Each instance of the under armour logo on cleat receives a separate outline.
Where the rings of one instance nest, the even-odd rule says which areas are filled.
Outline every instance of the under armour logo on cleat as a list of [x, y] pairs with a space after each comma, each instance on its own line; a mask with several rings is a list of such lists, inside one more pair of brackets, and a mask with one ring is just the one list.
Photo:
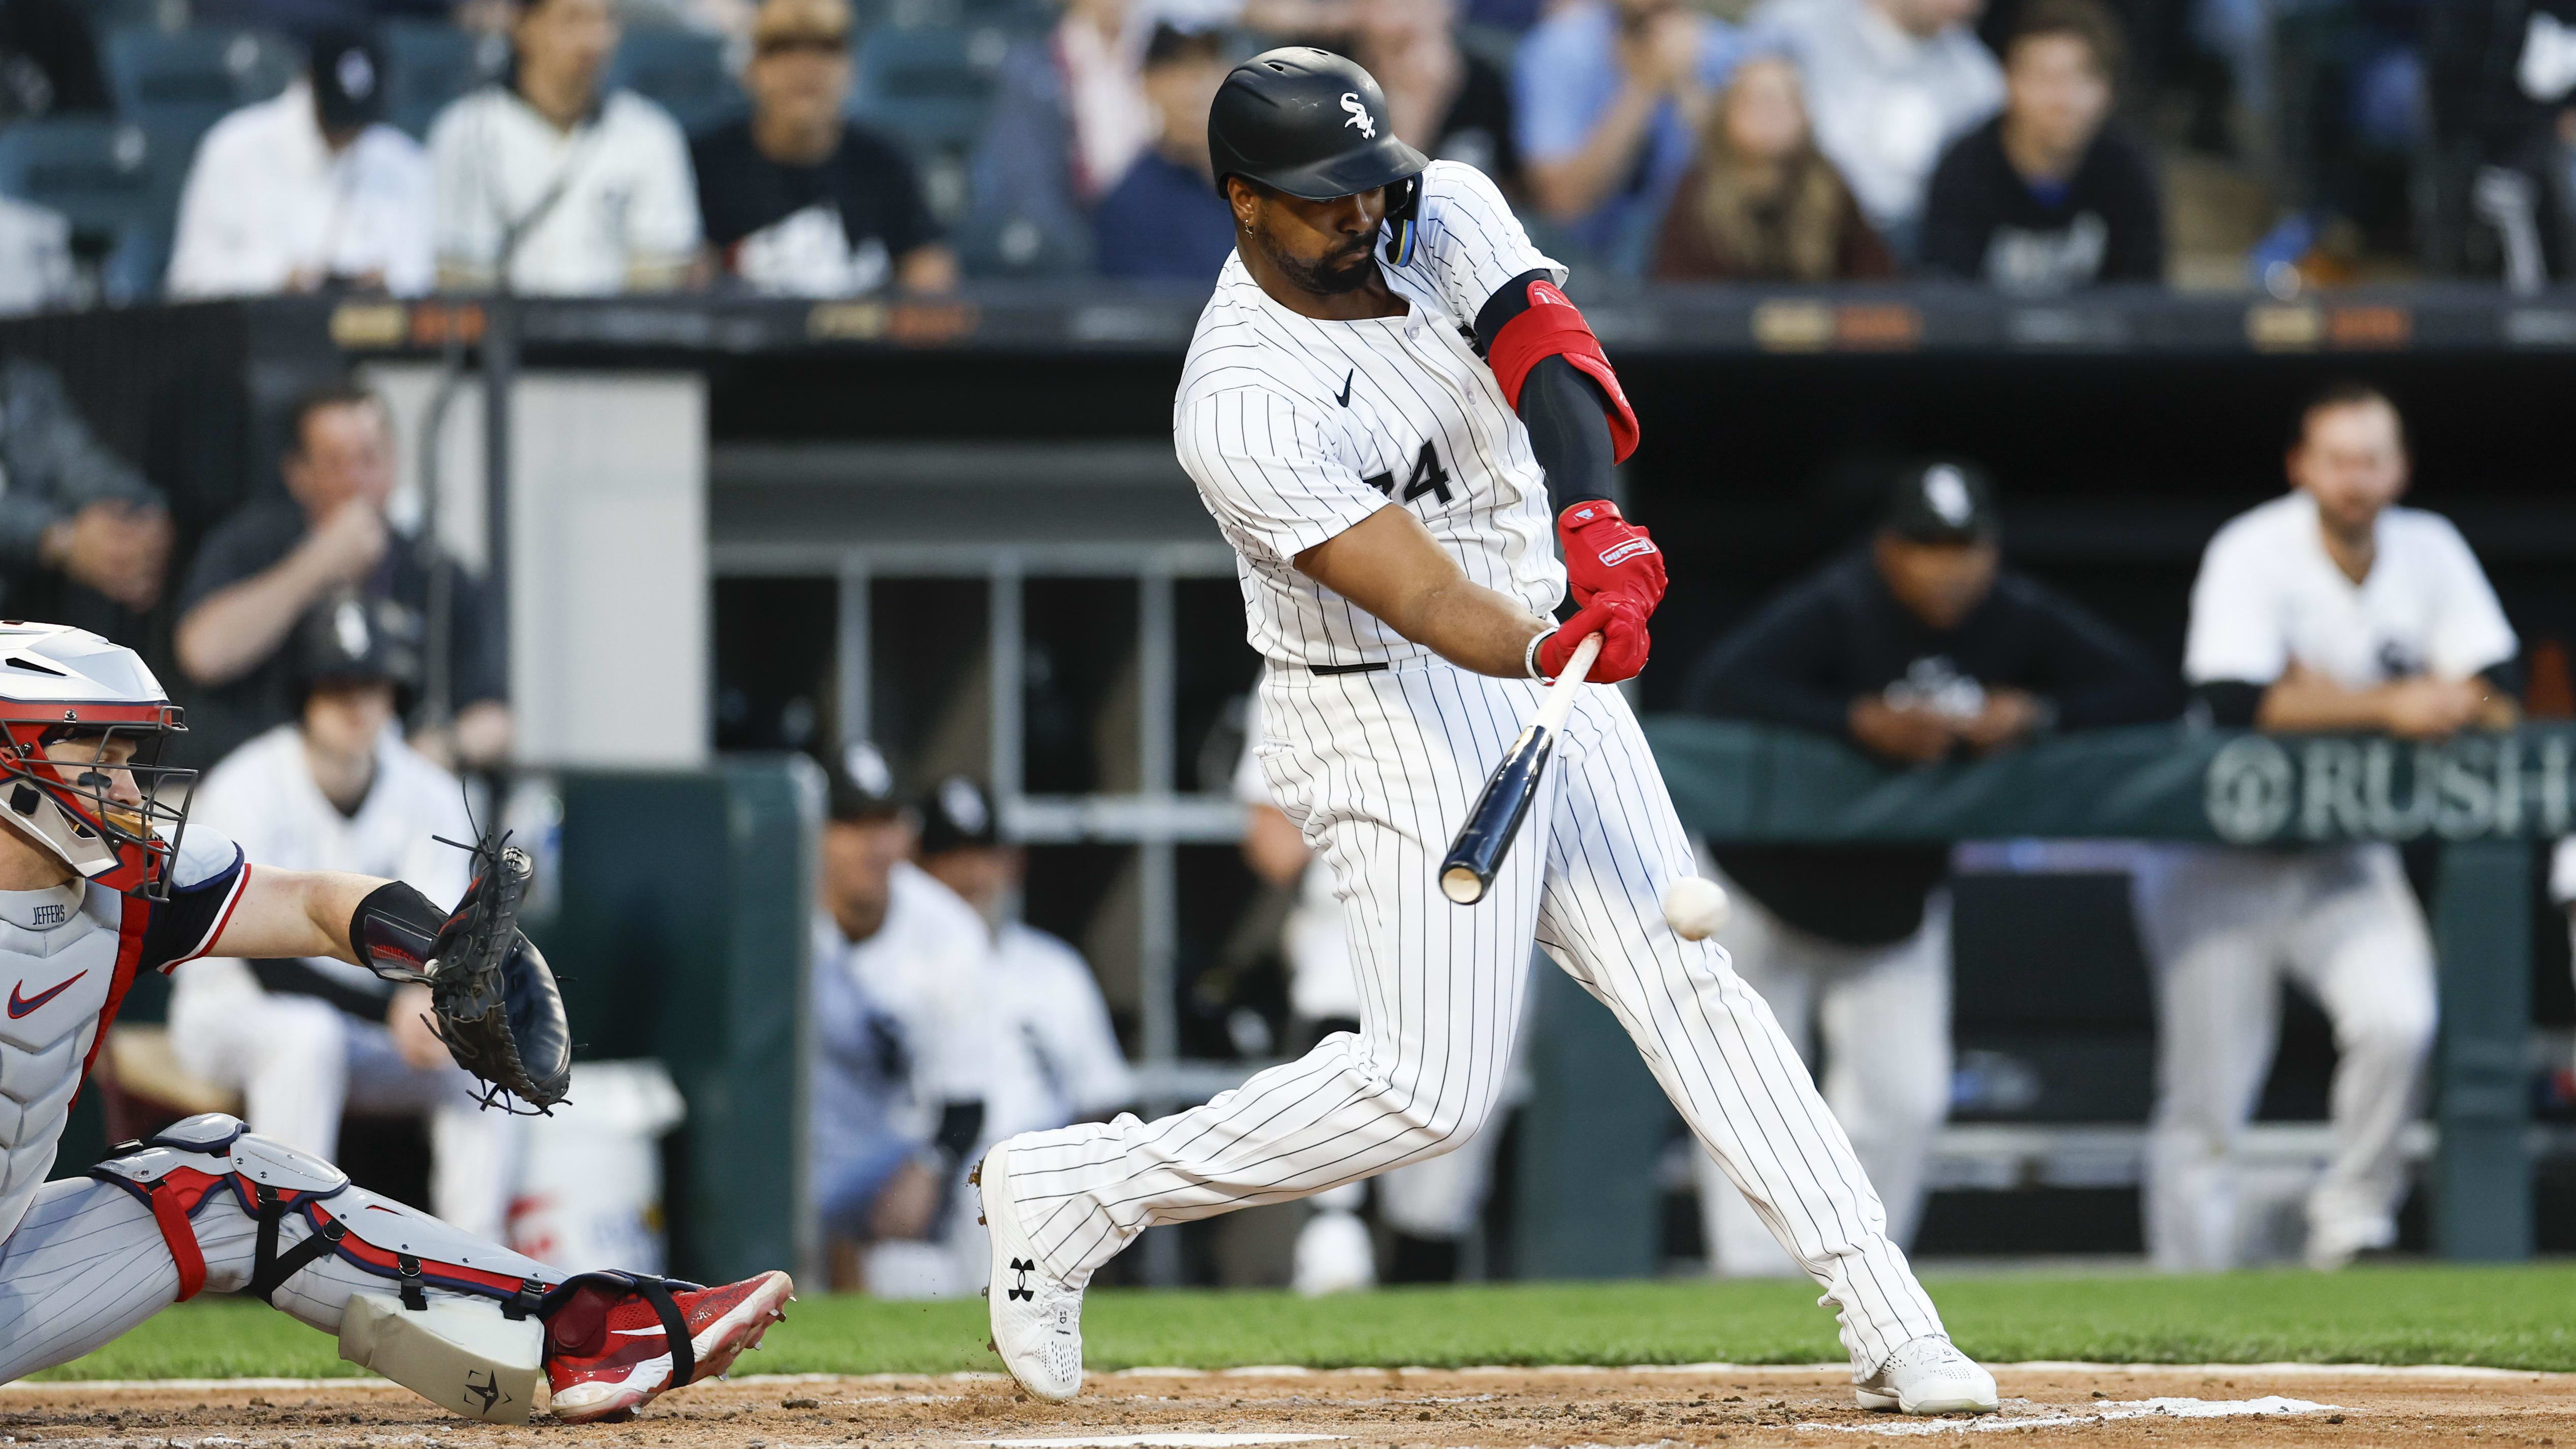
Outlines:
[[1032, 1261], [1014, 1258], [1010, 1260], [1009, 1267], [1017, 1277], [1017, 1283], [1006, 1291], [1006, 1299], [1014, 1301], [1034, 1298], [1034, 1290], [1028, 1285], [1028, 1275], [1034, 1271], [1036, 1266]]
[[1375, 139], [1376, 125], [1373, 118], [1355, 93], [1344, 93], [1340, 100], [1341, 107], [1349, 116], [1345, 123], [1345, 127], [1358, 129], [1365, 139]]

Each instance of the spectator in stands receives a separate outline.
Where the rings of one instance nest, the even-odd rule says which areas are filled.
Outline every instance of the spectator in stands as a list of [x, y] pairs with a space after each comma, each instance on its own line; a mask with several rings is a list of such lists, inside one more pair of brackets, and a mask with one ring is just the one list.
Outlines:
[[1487, 173], [1510, 195], [1520, 195], [1523, 183], [1510, 80], [1501, 69], [1457, 44], [1457, 0], [1372, 0], [1357, 10], [1357, 24], [1346, 43], [1350, 54], [1372, 73], [1386, 94], [1392, 130], [1432, 158], [1463, 161]]
[[200, 546], [180, 595], [174, 650], [181, 670], [202, 691], [191, 709], [191, 745], [209, 763], [233, 744], [296, 716], [292, 660], [283, 649], [297, 620], [323, 599], [353, 588], [375, 607], [407, 613], [418, 637], [427, 640], [434, 566], [449, 572], [449, 687], [455, 720], [443, 734], [424, 734], [415, 742], [440, 760], [485, 765], [506, 756], [511, 730], [499, 642], [478, 581], [433, 542], [402, 536], [385, 517], [395, 480], [392, 422], [380, 398], [354, 385], [337, 384], [308, 393], [296, 406], [281, 467], [288, 497], [256, 499], [212, 531]]
[[1092, 216], [1097, 270], [1104, 277], [1174, 279], [1211, 285], [1235, 245], [1232, 211], [1215, 191], [1208, 144], [1208, 111], [1229, 69], [1220, 36], [1212, 31], [1190, 33], [1165, 25], [1156, 28], [1145, 58], [1143, 84], [1160, 126], [1156, 142], [1129, 167], [1126, 175], [1102, 197]]
[[0, 5], [0, 121], [62, 113], [109, 111], [114, 106], [103, 75], [89, 14], [73, 0], [12, 0]]
[[1738, 48], [1732, 30], [1678, 0], [1575, 0], [1540, 22], [1523, 38], [1515, 59], [1513, 85], [1521, 160], [1530, 197], [1573, 245], [1622, 270], [1642, 270], [1655, 222], [1695, 150], [1696, 139]]
[[0, 605], [23, 617], [38, 617], [31, 605], [54, 605], [40, 587], [49, 576], [84, 586], [129, 612], [147, 611], [161, 596], [171, 541], [171, 527], [161, 493], [100, 443], [72, 404], [53, 369], [32, 360], [0, 357], [0, 550]]
[[431, 128], [429, 146], [435, 174], [436, 252], [443, 287], [488, 289], [498, 281], [506, 258], [508, 286], [533, 295], [591, 295], [672, 289], [688, 280], [700, 248], [698, 208], [686, 142], [674, 120], [656, 104], [622, 88], [602, 95], [603, 74], [618, 45], [619, 29], [608, 0], [520, 0], [512, 30], [514, 64], [509, 75], [448, 105]]
[[1678, 188], [1663, 223], [1653, 274], [1665, 280], [1820, 281], [1888, 277], [1895, 271], [1892, 253], [1861, 213], [1849, 186], [1813, 142], [1795, 65], [1780, 54], [1762, 54], [1747, 59], [1735, 69], [1707, 124], [1700, 157]]
[[1238, 25], [1277, 36], [1345, 33], [1363, 0], [1060, 0], [1064, 14], [1046, 34], [1011, 45], [999, 65], [995, 97], [969, 167], [967, 213], [959, 229], [967, 270], [978, 275], [1079, 275], [1094, 269], [1091, 212], [1156, 143], [1164, 128], [1142, 81], [1143, 59], [1159, 24], [1189, 32]]
[[274, 99], [242, 108], [217, 123], [199, 144], [182, 197], [167, 285], [173, 298], [304, 292], [338, 284], [417, 296], [433, 286], [431, 172], [425, 151], [401, 131], [382, 122], [385, 94], [383, 59], [374, 42], [356, 31], [328, 31], [311, 40], [308, 74]]
[[1801, 68], [1819, 146], [1852, 186], [1865, 214], [1903, 257], [1913, 255], [1929, 176], [1946, 145], [1995, 114], [2003, 99], [2002, 77], [1996, 61], [1971, 28], [1984, 0], [1766, 0], [1751, 14], [1750, 27], [1786, 46]]
[[[2135, 880], [2141, 938], [2155, 971], [2159, 1017], [2158, 1100], [2151, 1126], [2143, 1197], [2149, 1253], [2158, 1267], [2197, 1271], [2235, 1266], [2243, 1249], [2235, 1151], [2269, 1070], [2285, 980], [2311, 994], [2333, 1025], [2338, 1056], [2330, 1098], [2334, 1152], [2306, 1198], [2306, 1261], [2325, 1271], [2393, 1245], [2408, 1173], [2399, 1139], [2412, 1117], [2438, 1014], [2430, 933], [2394, 844], [2371, 842], [2296, 849], [2176, 846], [2150, 855]], [[2399, 506], [2411, 471], [2400, 413], [2385, 395], [2364, 383], [2336, 383], [2303, 410], [2285, 465], [2293, 490], [2232, 519], [2211, 538], [2193, 587], [2183, 671], [2198, 713], [2216, 725], [2296, 734], [2364, 731], [2422, 740], [2516, 723], [2518, 641], [2473, 553], [2447, 518]]]
[[2503, 0], [2489, 5], [2428, 5], [2422, 21], [2423, 100], [2434, 135], [2416, 184], [2431, 193], [2423, 249], [2428, 271], [2436, 275], [2500, 276], [2514, 290], [2527, 291], [2576, 276], [2576, 211], [2569, 202], [2570, 147], [2576, 145], [2576, 0]]
[[2100, 0], [2030, 0], [2016, 17], [2005, 48], [2006, 102], [2001, 115], [1951, 145], [1929, 182], [1919, 256], [1926, 272], [1984, 281], [2008, 293], [2040, 296], [2103, 282], [2161, 282], [2164, 259], [2163, 219], [2155, 176], [2144, 152], [2112, 118], [2122, 51], [2116, 21]]
[[[1687, 697], [1694, 711], [1801, 727], [1845, 740], [1887, 764], [1907, 767], [2006, 750], [2052, 732], [2150, 719], [2170, 707], [2166, 678], [2141, 649], [2076, 604], [2001, 564], [1998, 520], [1989, 484], [1975, 466], [1943, 460], [1903, 470], [1873, 538], [1798, 583], [1710, 651], [1694, 672]], [[1927, 1155], [1948, 1108], [1951, 1072], [1948, 850], [1945, 846], [1731, 846], [1719, 841], [1707, 856], [1736, 901], [1732, 920], [1719, 934], [1742, 978], [1761, 994], [1812, 1063], [1813, 1020], [1824, 1036], [1825, 1095], [1886, 1205], [1891, 1238], [1909, 1241], [1923, 1202]], [[1795, 1267], [1704, 1154], [1700, 1185], [1713, 1256], [1724, 1273], [1790, 1274]]]
[[0, 315], [21, 315], [74, 304], [80, 298], [71, 248], [71, 229], [68, 219], [58, 211], [0, 195]]
[[847, 0], [765, 0], [754, 18], [751, 59], [743, 75], [752, 113], [692, 140], [704, 233], [722, 272], [765, 292], [817, 297], [862, 295], [896, 285], [916, 293], [952, 289], [958, 268], [933, 219], [910, 161], [894, 143], [845, 119], [852, 78], [851, 14]]
[[1045, 37], [1017, 42], [1004, 55], [993, 105], [970, 166], [968, 215], [963, 231], [971, 240], [969, 262], [980, 273], [1055, 275], [1087, 273], [1094, 262], [1089, 210], [1148, 148], [1155, 131], [1153, 113], [1141, 85], [1140, 51], [1129, 52], [1130, 37], [1141, 47], [1151, 36], [1139, 26], [1151, 16], [1137, 0], [1064, 0], [1064, 14]]
[[1026, 852], [1002, 841], [993, 802], [980, 785], [965, 776], [949, 776], [932, 789], [922, 808], [918, 860], [923, 870], [977, 910], [993, 938], [990, 996], [1000, 1039], [995, 1055], [1018, 1058], [1016, 1071], [996, 1071], [983, 1133], [986, 1142], [1087, 1120], [1102, 1120], [1136, 1098], [1136, 1081], [1122, 1053], [1096, 977], [1082, 955], [1066, 941], [1011, 917], [1026, 876]]
[[896, 799], [890, 770], [874, 747], [858, 743], [827, 765], [827, 808], [809, 1009], [817, 1032], [808, 1126], [815, 1208], [833, 1252], [833, 1285], [884, 1289], [883, 1264], [868, 1246], [922, 1241], [944, 1232], [939, 1213], [982, 1135], [986, 1093], [995, 1063], [987, 1031], [991, 938], [974, 910], [907, 859], [917, 839], [916, 819]]
[[[497, 1239], [507, 1218], [503, 1118], [478, 1110], [473, 1083], [426, 1024], [428, 989], [386, 983], [364, 968], [318, 957], [262, 960], [207, 958], [175, 976], [169, 1016], [172, 1048], [188, 1072], [244, 1095], [244, 1117], [257, 1133], [336, 1161], [344, 1110], [425, 1115], [432, 1138], [431, 1209], [444, 1220]], [[433, 838], [475, 839], [457, 780], [406, 745], [392, 725], [422, 675], [416, 617], [349, 591], [321, 601], [301, 620], [288, 647], [297, 715], [248, 742], [206, 775], [194, 798], [192, 819], [224, 833], [265, 865], [294, 870], [346, 870], [408, 882], [436, 902], [454, 901], [469, 883], [470, 856]]]

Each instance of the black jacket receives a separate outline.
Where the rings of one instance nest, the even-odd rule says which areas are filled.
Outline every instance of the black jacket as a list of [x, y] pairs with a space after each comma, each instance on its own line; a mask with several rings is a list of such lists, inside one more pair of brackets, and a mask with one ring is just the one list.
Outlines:
[[[2140, 722], [2170, 714], [2177, 702], [2173, 683], [2139, 646], [2072, 601], [2009, 569], [1955, 631], [1934, 631], [1894, 599], [1865, 546], [1842, 556], [1790, 588], [1702, 657], [1687, 684], [1686, 705], [1694, 713], [1798, 726], [1851, 741], [1847, 720], [1853, 699], [1898, 685], [1933, 690], [1954, 679], [2029, 691], [2050, 706], [2060, 729]], [[1925, 896], [1946, 877], [1948, 850], [1942, 846], [1726, 846], [1712, 848], [1720, 867], [1772, 914], [1813, 935], [1856, 946], [1889, 944], [1911, 935], [1921, 924]]]
[[2005, 157], [1999, 117], [1958, 140], [1942, 158], [1929, 183], [1920, 241], [1921, 265], [1932, 274], [1979, 280], [2017, 294], [2049, 294], [2107, 282], [2161, 282], [2164, 268], [2163, 222], [2156, 182], [2146, 156], [2115, 124], [2104, 126], [2065, 185], [2046, 197], [2034, 191]]

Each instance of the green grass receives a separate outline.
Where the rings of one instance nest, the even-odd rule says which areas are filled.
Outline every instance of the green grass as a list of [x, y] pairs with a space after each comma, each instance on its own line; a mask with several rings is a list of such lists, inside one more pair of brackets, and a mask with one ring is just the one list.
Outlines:
[[[1981, 1358], [2169, 1362], [2335, 1361], [2469, 1364], [2576, 1371], [2576, 1265], [2515, 1268], [2371, 1267], [2329, 1277], [2290, 1271], [2204, 1277], [2005, 1275], [1929, 1278], [1955, 1338]], [[1091, 1366], [1304, 1364], [1309, 1366], [1735, 1362], [1814, 1363], [1840, 1359], [1832, 1322], [1803, 1282], [1549, 1284], [1392, 1291], [1315, 1301], [1271, 1292], [1098, 1292], [1086, 1304], [1086, 1342]], [[745, 1372], [924, 1372], [998, 1368], [985, 1346], [981, 1300], [923, 1305], [809, 1295]], [[246, 1300], [205, 1300], [160, 1316], [109, 1348], [46, 1375], [70, 1378], [325, 1376], [349, 1372], [329, 1339]]]

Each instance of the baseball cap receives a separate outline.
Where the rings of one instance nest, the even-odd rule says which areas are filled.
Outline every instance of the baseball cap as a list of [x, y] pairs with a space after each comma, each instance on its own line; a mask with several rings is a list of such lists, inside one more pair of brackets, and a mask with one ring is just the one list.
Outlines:
[[421, 687], [423, 671], [422, 630], [419, 614], [395, 600], [344, 591], [313, 606], [299, 622], [293, 639], [292, 674], [294, 689], [299, 700], [326, 683], [383, 681], [393, 685], [399, 698], [408, 699]]
[[922, 813], [921, 852], [928, 856], [955, 849], [988, 848], [1000, 844], [997, 816], [988, 794], [979, 783], [965, 775], [951, 775], [940, 780], [925, 800]]
[[902, 813], [902, 805], [895, 792], [893, 774], [882, 753], [872, 744], [863, 741], [851, 743], [823, 761], [827, 782], [826, 818], [838, 823], [864, 823], [890, 819]]
[[784, 41], [817, 40], [846, 45], [853, 30], [853, 15], [848, 0], [765, 0], [753, 15], [752, 38], [755, 47]]
[[1988, 542], [1999, 534], [1991, 480], [1978, 465], [1958, 460], [1938, 459], [1907, 465], [1895, 478], [1881, 522], [1886, 530], [1920, 543]]
[[385, 71], [381, 55], [371, 37], [354, 29], [328, 28], [317, 34], [310, 44], [308, 71], [320, 123], [327, 130], [357, 130], [380, 119], [385, 111]]

